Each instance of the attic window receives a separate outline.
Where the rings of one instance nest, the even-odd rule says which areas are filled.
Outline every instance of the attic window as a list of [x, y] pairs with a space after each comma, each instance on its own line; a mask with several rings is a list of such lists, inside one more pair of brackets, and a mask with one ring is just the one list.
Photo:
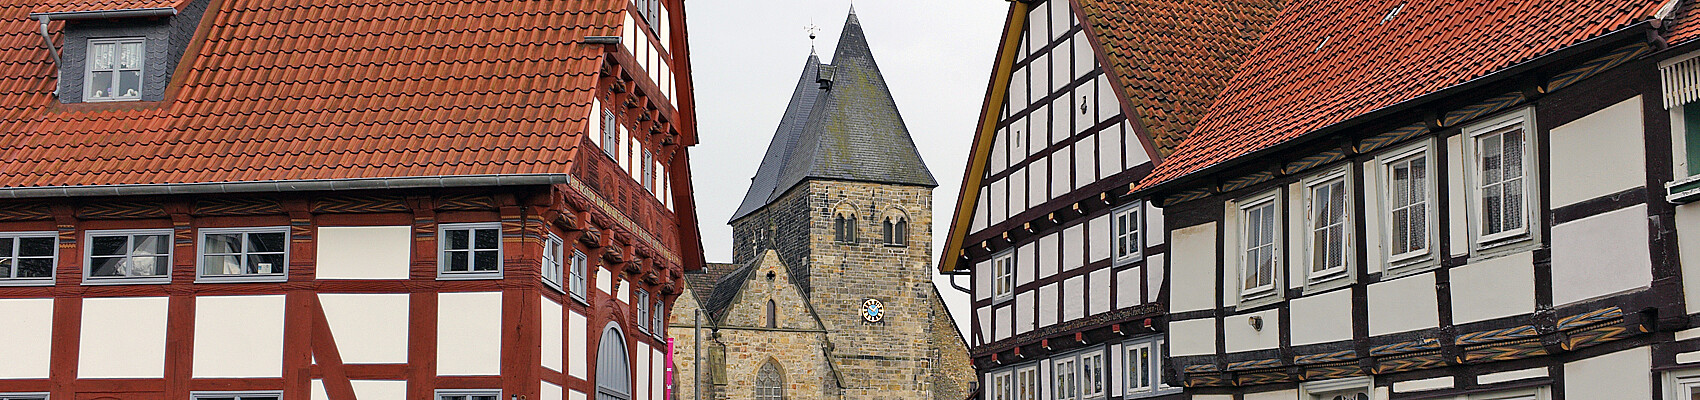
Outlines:
[[145, 38], [131, 37], [132, 38], [91, 39], [88, 46], [85, 76], [85, 99], [90, 102], [105, 101], [132, 101], [141, 99], [143, 68], [145, 53]]

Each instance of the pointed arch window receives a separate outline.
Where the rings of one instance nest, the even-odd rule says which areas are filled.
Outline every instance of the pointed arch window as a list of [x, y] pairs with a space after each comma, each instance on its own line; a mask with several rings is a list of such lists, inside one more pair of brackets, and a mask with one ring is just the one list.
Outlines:
[[765, 326], [768, 328], [777, 328], [776, 309], [776, 302], [770, 298], [766, 303]]
[[755, 400], [784, 400], [783, 379], [775, 362], [771, 360], [761, 367], [755, 382]]
[[857, 235], [856, 216], [851, 212], [842, 210], [835, 213], [834, 218], [834, 238], [837, 243], [850, 244], [856, 243], [858, 238]]
[[886, 217], [882, 224], [884, 238], [883, 243], [888, 246], [906, 246], [908, 234], [908, 224], [907, 219], [904, 215], [895, 213]]

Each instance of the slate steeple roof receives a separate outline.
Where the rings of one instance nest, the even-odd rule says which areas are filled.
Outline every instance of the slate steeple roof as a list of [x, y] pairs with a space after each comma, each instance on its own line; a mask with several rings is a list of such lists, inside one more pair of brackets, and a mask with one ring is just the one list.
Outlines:
[[731, 220], [736, 221], [770, 203], [791, 188], [809, 179], [844, 180], [935, 187], [937, 183], [921, 158], [875, 61], [855, 12], [851, 9], [830, 65], [820, 63], [817, 57], [811, 54], [778, 129], [743, 201]]

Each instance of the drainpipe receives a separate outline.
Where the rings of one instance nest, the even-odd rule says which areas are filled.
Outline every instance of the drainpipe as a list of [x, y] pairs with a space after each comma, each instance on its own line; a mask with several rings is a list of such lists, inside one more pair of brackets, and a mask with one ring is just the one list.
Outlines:
[[[61, 66], [61, 58], [59, 53], [54, 45], [53, 40], [49, 33], [50, 17], [46, 15], [42, 15], [38, 17], [40, 27], [39, 32], [44, 41], [44, 45], [47, 49], [53, 62], [54, 66], [55, 82], [58, 82], [59, 67]], [[52, 95], [58, 98], [58, 87], [56, 83]]]
[[694, 365], [693, 370], [693, 389], [695, 400], [703, 400], [703, 379], [704, 375], [702, 357], [702, 343], [703, 339], [702, 330], [702, 318], [703, 311], [699, 309], [693, 313], [695, 339], [693, 343], [693, 348], [694, 354], [693, 361]]

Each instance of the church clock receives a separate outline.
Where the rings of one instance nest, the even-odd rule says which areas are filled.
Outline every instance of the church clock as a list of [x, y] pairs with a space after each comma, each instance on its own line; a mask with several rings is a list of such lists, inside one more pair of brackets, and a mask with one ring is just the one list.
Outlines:
[[865, 322], [872, 323], [877, 323], [882, 322], [885, 314], [882, 302], [876, 299], [868, 298], [863, 301], [862, 306], [861, 315]]

